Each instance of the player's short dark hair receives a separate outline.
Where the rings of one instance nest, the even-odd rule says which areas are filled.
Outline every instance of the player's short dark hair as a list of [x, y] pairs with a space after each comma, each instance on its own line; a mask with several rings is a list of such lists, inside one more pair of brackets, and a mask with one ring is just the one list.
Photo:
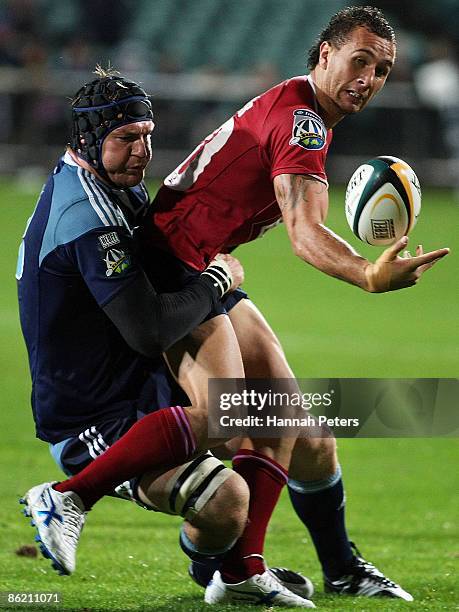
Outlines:
[[396, 42], [395, 33], [380, 9], [370, 6], [351, 6], [343, 9], [336, 13], [322, 31], [312, 47], [309, 49], [307, 65], [310, 70], [314, 69], [319, 62], [320, 50], [321, 44], [326, 41], [338, 48], [345, 44], [349, 38], [350, 33], [357, 27], [364, 27], [372, 33], [395, 44]]

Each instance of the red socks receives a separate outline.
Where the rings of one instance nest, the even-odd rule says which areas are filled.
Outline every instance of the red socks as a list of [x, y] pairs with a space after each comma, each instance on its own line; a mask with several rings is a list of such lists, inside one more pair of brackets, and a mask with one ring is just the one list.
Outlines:
[[155, 469], [168, 469], [180, 465], [188, 460], [195, 450], [195, 439], [186, 414], [181, 406], [163, 409], [145, 416], [140, 420], [106, 451], [74, 477], [55, 485], [55, 489], [60, 492], [73, 491], [78, 494], [87, 510], [102, 497], [110, 493], [120, 484], [129, 479]]
[[258, 452], [242, 449], [233, 457], [233, 469], [243, 477], [248, 484], [250, 492], [248, 523], [241, 537], [233, 548], [224, 559], [221, 571], [223, 582], [234, 583], [240, 582], [256, 574], [262, 574], [266, 569], [263, 560], [263, 554], [264, 542], [267, 526], [282, 489], [288, 479], [288, 474], [286, 470], [273, 460]]

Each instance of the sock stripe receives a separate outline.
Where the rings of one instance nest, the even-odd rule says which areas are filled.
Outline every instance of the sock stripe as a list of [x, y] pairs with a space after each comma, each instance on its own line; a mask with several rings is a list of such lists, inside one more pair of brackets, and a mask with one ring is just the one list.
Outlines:
[[181, 406], [170, 407], [180, 429], [184, 439], [185, 449], [186, 455], [189, 456], [195, 451], [196, 447], [194, 435], [192, 431], [188, 420], [184, 412], [182, 407]]
[[268, 466], [280, 476], [282, 480], [286, 483], [288, 482], [288, 474], [283, 468], [267, 457], [257, 456], [259, 455], [254, 455], [238, 454], [233, 457], [233, 466], [236, 461], [245, 460], [252, 460], [257, 461], [263, 463]]
[[185, 412], [183, 407], [179, 406], [176, 406], [176, 409], [188, 434], [190, 445], [190, 454], [194, 453], [196, 449], [196, 441], [195, 436], [192, 430], [187, 416]]
[[189, 443], [187, 433], [181, 420], [177, 412], [175, 407], [171, 407], [170, 409], [176, 421], [182, 435], [183, 441], [184, 441], [185, 453], [188, 457], [190, 455], [189, 448]]
[[185, 531], [183, 524], [180, 531], [179, 542], [182, 549], [191, 559], [196, 560], [196, 557], [202, 557], [204, 561], [207, 558], [213, 558], [225, 555], [235, 544], [236, 540], [233, 541], [221, 548], [215, 549], [211, 549], [200, 547], [193, 543]]
[[340, 466], [338, 465], [336, 472], [327, 478], [322, 480], [310, 481], [302, 481], [291, 479], [288, 480], [288, 487], [296, 492], [304, 494], [313, 494], [333, 487], [341, 479], [342, 475]]

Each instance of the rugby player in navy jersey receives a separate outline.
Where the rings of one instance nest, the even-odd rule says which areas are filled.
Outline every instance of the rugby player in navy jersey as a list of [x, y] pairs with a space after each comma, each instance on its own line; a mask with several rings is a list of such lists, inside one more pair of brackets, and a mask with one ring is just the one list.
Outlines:
[[[151, 156], [150, 137], [154, 127], [151, 103], [143, 89], [134, 82], [98, 68], [98, 78], [83, 86], [72, 101], [72, 142], [47, 181], [25, 231], [18, 258], [17, 275], [21, 325], [28, 351], [32, 383], [32, 404], [37, 436], [50, 444], [53, 457], [67, 475], [79, 474], [64, 483], [44, 483], [34, 487], [24, 495], [25, 513], [32, 517], [42, 552], [59, 572], [67, 574], [74, 572], [76, 549], [87, 511], [106, 493], [130, 499], [148, 508], [182, 516], [186, 519], [179, 538], [183, 549], [192, 558], [201, 560], [222, 557], [240, 536], [246, 524], [249, 491], [244, 479], [206, 451], [207, 416], [199, 406], [187, 408], [176, 406], [154, 412], [161, 403], [155, 376], [161, 369], [160, 354], [203, 321], [210, 312], [219, 312], [235, 298], [232, 292], [243, 280], [243, 271], [238, 261], [226, 255], [217, 258], [199, 276], [180, 277], [186, 287], [177, 292], [157, 294], [143, 270], [137, 234], [149, 202], [143, 178]], [[270, 600], [281, 605], [313, 607], [311, 602], [292, 592], [277, 580], [274, 568], [251, 584], [256, 601], [270, 594]], [[282, 571], [285, 584], [294, 577], [301, 594], [311, 593], [310, 583], [299, 575]], [[159, 251], [155, 266], [162, 267], [167, 255]]]

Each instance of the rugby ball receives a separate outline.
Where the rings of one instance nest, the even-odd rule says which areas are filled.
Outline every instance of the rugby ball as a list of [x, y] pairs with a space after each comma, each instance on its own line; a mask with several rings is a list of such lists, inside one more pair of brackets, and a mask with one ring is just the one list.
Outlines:
[[357, 168], [348, 183], [345, 198], [345, 212], [348, 223], [352, 231], [359, 239], [372, 245], [383, 246], [390, 245], [411, 231], [415, 225], [421, 209], [421, 190], [419, 181], [413, 169], [405, 162], [398, 158], [390, 156], [381, 156], [366, 162]]

